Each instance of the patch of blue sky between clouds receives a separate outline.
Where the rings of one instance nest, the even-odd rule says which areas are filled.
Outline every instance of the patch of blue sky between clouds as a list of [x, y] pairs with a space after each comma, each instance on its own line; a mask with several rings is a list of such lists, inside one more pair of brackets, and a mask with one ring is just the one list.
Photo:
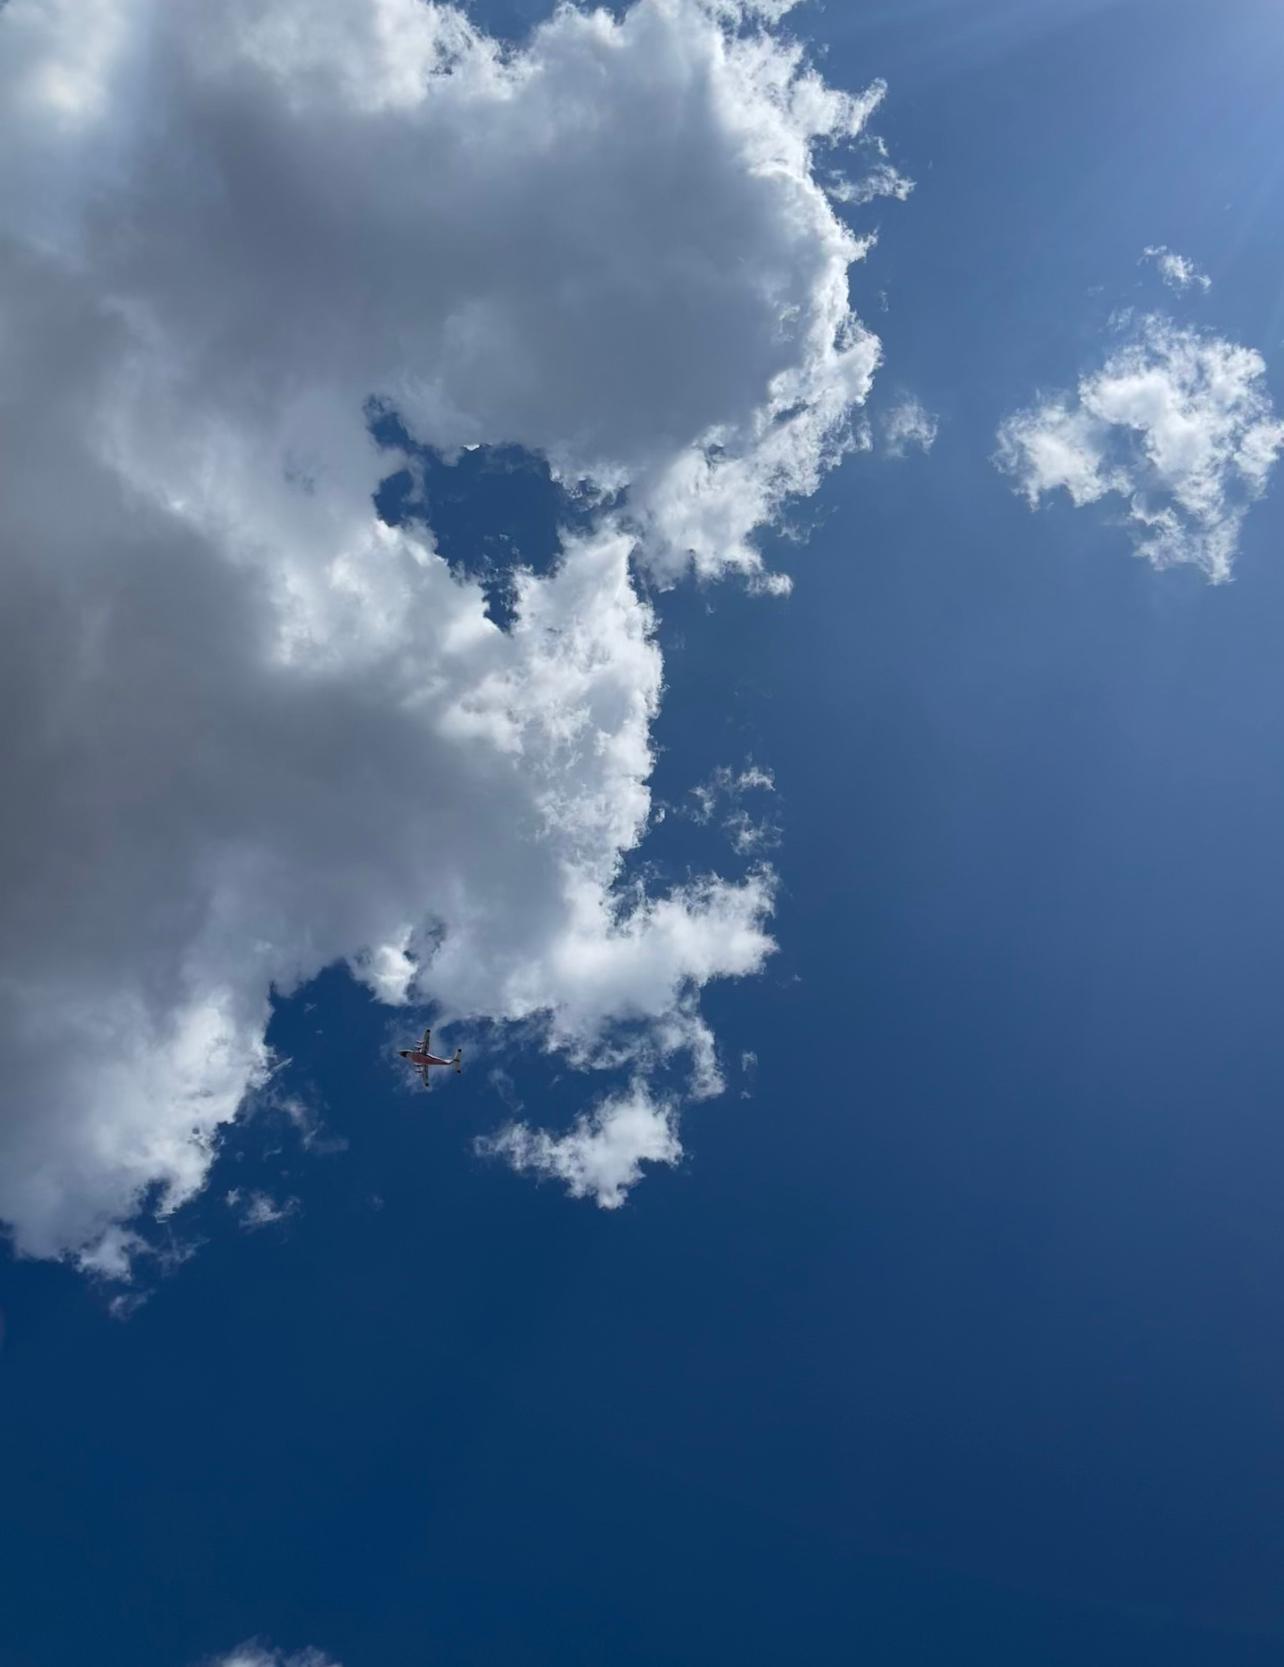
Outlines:
[[514, 624], [518, 576], [547, 574], [557, 565], [564, 536], [584, 537], [602, 516], [619, 506], [623, 493], [603, 494], [586, 485], [577, 491], [555, 480], [546, 458], [515, 445], [470, 445], [448, 460], [432, 447], [419, 445], [392, 411], [375, 407], [370, 414], [371, 434], [399, 466], [382, 480], [373, 498], [377, 515], [389, 526], [420, 525], [454, 572], [481, 585], [490, 618], [504, 631]]

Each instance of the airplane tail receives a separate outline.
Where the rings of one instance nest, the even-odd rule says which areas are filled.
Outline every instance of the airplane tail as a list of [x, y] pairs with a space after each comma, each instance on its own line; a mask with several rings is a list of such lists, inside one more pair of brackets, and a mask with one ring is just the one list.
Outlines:
[[453, 1061], [456, 1072], [461, 1072], [462, 1066], [462, 1048], [457, 1048]]

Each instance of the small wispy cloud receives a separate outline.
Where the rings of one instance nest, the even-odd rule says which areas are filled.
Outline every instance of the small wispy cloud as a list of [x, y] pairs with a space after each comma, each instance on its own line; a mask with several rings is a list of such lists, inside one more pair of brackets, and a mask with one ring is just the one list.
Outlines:
[[677, 1131], [677, 1108], [671, 1101], [654, 1098], [641, 1080], [635, 1080], [626, 1092], [606, 1099], [590, 1112], [580, 1116], [566, 1133], [558, 1135], [520, 1123], [512, 1123], [492, 1135], [479, 1137], [474, 1146], [480, 1155], [501, 1158], [515, 1171], [561, 1180], [572, 1198], [591, 1198], [602, 1209], [613, 1210], [622, 1206], [630, 1189], [640, 1180], [644, 1163], [675, 1165], [683, 1154]]
[[266, 1646], [254, 1639], [239, 1645], [226, 1655], [205, 1663], [203, 1667], [339, 1667], [323, 1652], [311, 1647], [293, 1653], [289, 1653]]
[[123, 1226], [116, 1225], [109, 1228], [76, 1255], [76, 1265], [83, 1272], [102, 1279], [124, 1283], [132, 1280], [135, 1260], [151, 1248], [140, 1235]]
[[276, 1108], [289, 1120], [305, 1150], [317, 1156], [331, 1155], [347, 1150], [349, 1143], [345, 1137], [334, 1135], [327, 1130], [318, 1111], [298, 1094], [288, 1094], [274, 1101]]
[[152, 1225], [150, 1238], [128, 1226], [114, 1223], [76, 1254], [73, 1264], [84, 1274], [110, 1288], [116, 1287], [107, 1300], [107, 1311], [114, 1319], [127, 1320], [143, 1307], [153, 1293], [157, 1281], [169, 1276], [193, 1257], [205, 1241], [199, 1237], [183, 1236], [168, 1223]]
[[916, 397], [907, 396], [882, 414], [879, 424], [884, 455], [894, 459], [903, 459], [910, 447], [916, 447], [925, 453], [930, 451], [936, 439], [939, 427], [939, 418], [928, 411]]
[[265, 1191], [232, 1188], [224, 1196], [224, 1203], [236, 1213], [238, 1223], [244, 1230], [253, 1231], [277, 1224], [296, 1214], [300, 1207], [299, 1199], [290, 1197], [278, 1202]]
[[743, 802], [746, 793], [775, 793], [775, 782], [772, 772], [751, 762], [738, 772], [728, 766], [718, 766], [706, 781], [689, 790], [695, 804], [685, 812], [700, 825], [710, 825], [716, 818], [738, 855], [747, 856], [760, 854], [781, 843], [779, 826], [769, 819], [752, 815]]
[[895, 167], [890, 161], [886, 144], [882, 137], [870, 134], [862, 148], [874, 158], [860, 178], [853, 179], [840, 171], [835, 171], [826, 178], [825, 189], [832, 200], [848, 206], [860, 206], [880, 198], [905, 201], [914, 189], [914, 181]]
[[487, 1079], [508, 1110], [514, 1117], [519, 1116], [524, 1107], [524, 1103], [518, 1094], [516, 1084], [512, 1075], [501, 1067], [496, 1066], [489, 1071]]
[[1164, 316], [1122, 321], [1133, 336], [1108, 356], [1101, 368], [1081, 378], [1074, 394], [1055, 394], [1011, 415], [1000, 426], [994, 461], [1035, 509], [1044, 495], [1063, 488], [1077, 507], [1114, 495], [1120, 499], [1135, 551], [1157, 568], [1191, 563], [1217, 583], [1229, 578], [1244, 516], [1265, 490], [1278, 452], [1284, 445], [1284, 424], [1277, 419], [1265, 383], [1265, 365], [1259, 353], [1209, 332], [1180, 327]]
[[1207, 274], [1199, 270], [1190, 259], [1162, 245], [1146, 246], [1140, 259], [1141, 264], [1149, 260], [1154, 264], [1163, 282], [1169, 287], [1179, 292], [1197, 288], [1205, 292], [1211, 288], [1212, 280]]

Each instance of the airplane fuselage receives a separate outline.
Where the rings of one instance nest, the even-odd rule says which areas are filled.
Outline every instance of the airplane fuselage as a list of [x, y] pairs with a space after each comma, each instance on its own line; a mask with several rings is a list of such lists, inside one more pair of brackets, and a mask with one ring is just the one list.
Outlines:
[[421, 1050], [400, 1050], [400, 1056], [420, 1068], [431, 1066], [449, 1067], [455, 1061], [435, 1056]]

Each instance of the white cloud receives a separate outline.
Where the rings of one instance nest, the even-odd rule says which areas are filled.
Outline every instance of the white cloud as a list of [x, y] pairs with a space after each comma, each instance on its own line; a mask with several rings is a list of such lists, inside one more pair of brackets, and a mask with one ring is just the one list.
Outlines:
[[862, 206], [881, 197], [905, 202], [914, 188], [914, 182], [891, 164], [884, 140], [875, 135], [866, 135], [865, 146], [873, 152], [873, 160], [857, 178], [853, 179], [837, 169], [829, 175], [826, 188], [833, 199], [845, 205]]
[[232, 1188], [225, 1195], [224, 1202], [236, 1212], [239, 1225], [248, 1232], [282, 1222], [297, 1213], [300, 1201], [292, 1196], [279, 1203], [263, 1190], [252, 1190], [247, 1193], [239, 1188]]
[[590, 1113], [580, 1116], [568, 1132], [559, 1136], [519, 1123], [509, 1124], [494, 1135], [480, 1138], [476, 1143], [479, 1154], [500, 1157], [515, 1170], [562, 1180], [572, 1198], [592, 1198], [603, 1210], [621, 1207], [630, 1188], [641, 1178], [643, 1162], [675, 1165], [683, 1155], [677, 1132], [677, 1110], [671, 1101], [653, 1099], [643, 1082], [635, 1081], [626, 1093], [607, 1098]]
[[706, 781], [690, 790], [698, 808], [692, 813], [695, 820], [703, 824], [710, 822], [720, 802], [727, 801], [736, 804], [744, 793], [756, 790], [770, 792], [775, 790], [774, 776], [771, 771], [751, 762], [738, 772], [727, 766], [718, 766]]
[[93, 1244], [82, 1248], [76, 1258], [77, 1265], [83, 1272], [110, 1280], [128, 1281], [135, 1258], [146, 1251], [146, 1244], [138, 1235], [118, 1225], [113, 1225], [101, 1233]]
[[911, 446], [916, 446], [925, 453], [931, 450], [937, 436], [939, 423], [937, 417], [926, 410], [919, 400], [912, 396], [906, 396], [883, 413], [880, 420], [884, 453], [895, 460], [903, 458]]
[[1265, 489], [1278, 451], [1284, 444], [1284, 424], [1277, 420], [1265, 385], [1263, 360], [1258, 353], [1205, 331], [1183, 328], [1162, 317], [1148, 316], [1132, 327], [1132, 337], [1112, 352], [1101, 368], [1082, 377], [1074, 395], [1054, 395], [1007, 418], [999, 429], [996, 461], [1035, 508], [1044, 494], [1063, 487], [1078, 507], [1114, 494], [1123, 500], [1127, 525], [1136, 551], [1158, 568], [1190, 562], [1215, 582], [1229, 578], [1244, 514]]
[[304, 1149], [319, 1156], [332, 1155], [347, 1150], [348, 1142], [346, 1138], [329, 1134], [317, 1110], [298, 1095], [269, 1096], [268, 1104], [288, 1120]]
[[[0, 1140], [0, 1211], [22, 1251], [126, 1271], [130, 1242], [112, 1236], [145, 1197], [163, 1214], [203, 1185], [218, 1131], [266, 1074], [268, 998], [344, 958], [384, 1002], [439, 1002], [442, 1020], [543, 1018], [550, 1042], [587, 1064], [623, 1022], [690, 1049], [698, 1092], [717, 1080], [713, 1042], [694, 1005], [705, 981], [755, 972], [769, 953], [770, 875], [704, 879], [660, 896], [618, 888], [621, 860], [645, 832], [662, 660], [630, 564], [640, 558], [661, 578], [735, 571], [770, 589], [752, 533], [842, 454], [879, 349], [848, 308], [847, 268], [862, 247], [835, 217], [812, 162], [862, 132], [882, 88], [856, 97], [830, 89], [755, 7], [644, 0], [621, 16], [560, 10], [518, 52], [503, 51], [455, 10], [411, 0], [13, 0], [0, 14], [0, 429], [0, 674], [6, 707], [0, 1042], [6, 1061]], [[370, 494], [396, 464], [368, 438], [369, 398], [391, 402], [420, 441], [446, 450], [499, 441], [543, 451], [564, 478], [628, 489], [627, 506], [569, 543], [556, 573], [520, 577], [512, 632], [490, 623], [479, 587], [452, 574], [426, 532], [377, 523]]]
[[1163, 282], [1169, 287], [1181, 293], [1195, 286], [1205, 292], [1211, 288], [1212, 278], [1195, 267], [1194, 263], [1188, 258], [1161, 245], [1146, 247], [1140, 260], [1154, 263]]
[[227, 1655], [207, 1664], [206, 1667], [338, 1667], [325, 1653], [314, 1648], [306, 1648], [298, 1652], [290, 1653], [268, 1647], [256, 1641], [249, 1641], [238, 1646]]
[[710, 824], [718, 810], [722, 809], [721, 826], [736, 853], [743, 856], [760, 855], [780, 843], [779, 825], [768, 818], [752, 815], [742, 800], [748, 792], [775, 792], [774, 776], [770, 771], [751, 763], [738, 773], [727, 766], [719, 766], [705, 782], [690, 790], [697, 806], [689, 813], [693, 820], [703, 825]]

